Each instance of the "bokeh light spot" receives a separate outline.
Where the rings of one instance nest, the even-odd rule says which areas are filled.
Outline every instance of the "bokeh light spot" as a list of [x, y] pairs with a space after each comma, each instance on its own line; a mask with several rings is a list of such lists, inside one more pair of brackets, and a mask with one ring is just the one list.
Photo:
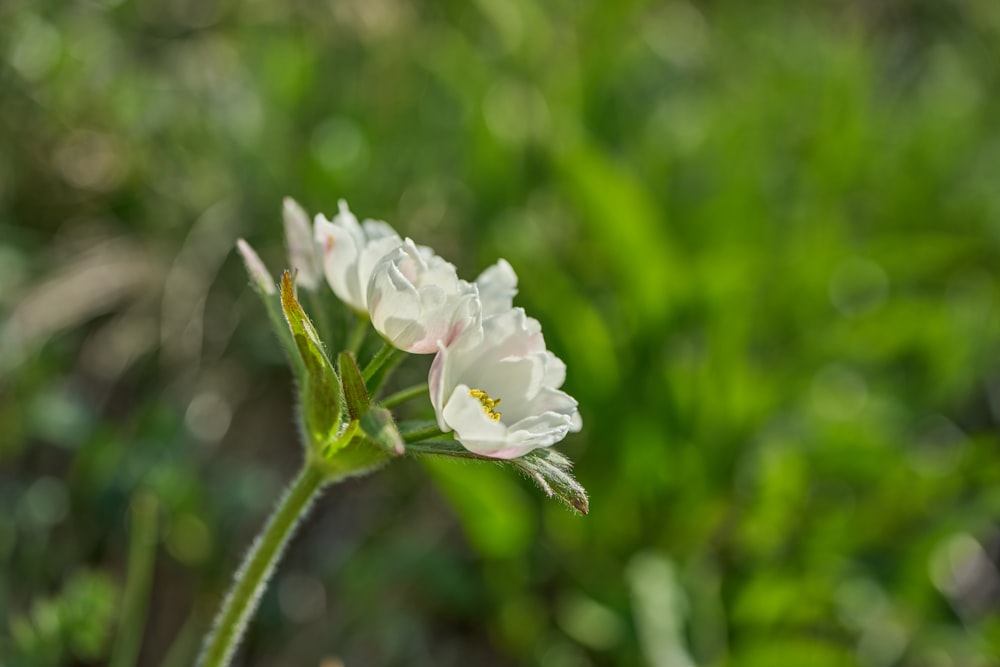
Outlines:
[[282, 576], [278, 586], [278, 597], [281, 610], [290, 621], [301, 623], [311, 621], [323, 615], [326, 610], [326, 593], [323, 583], [315, 577], [297, 573], [289, 573]]
[[317, 126], [312, 135], [311, 144], [312, 153], [319, 163], [329, 170], [336, 171], [359, 166], [367, 160], [367, 142], [358, 124], [348, 118], [340, 117], [332, 117]]
[[185, 415], [185, 423], [192, 434], [199, 439], [207, 443], [215, 443], [222, 439], [228, 431], [232, 416], [232, 411], [227, 400], [213, 391], [208, 391], [197, 394], [191, 401]]
[[821, 416], [832, 421], [846, 421], [857, 417], [864, 408], [868, 400], [868, 386], [864, 377], [857, 371], [847, 366], [839, 364], [832, 364], [821, 369], [812, 380], [811, 399], [814, 410]]
[[210, 553], [212, 546], [212, 539], [206, 524], [198, 517], [188, 514], [184, 514], [175, 519], [167, 535], [166, 544], [168, 552], [179, 561], [187, 565], [196, 565], [204, 561]]
[[37, 525], [45, 527], [51, 526], [60, 522], [67, 516], [69, 508], [69, 497], [65, 484], [60, 480], [50, 476], [44, 476], [36, 480], [28, 489], [22, 499], [22, 509], [24, 516]]
[[880, 265], [871, 260], [859, 257], [851, 257], [839, 264], [833, 273], [829, 285], [829, 296], [832, 304], [844, 317], [853, 318], [877, 311], [887, 300], [889, 293], [889, 278]]

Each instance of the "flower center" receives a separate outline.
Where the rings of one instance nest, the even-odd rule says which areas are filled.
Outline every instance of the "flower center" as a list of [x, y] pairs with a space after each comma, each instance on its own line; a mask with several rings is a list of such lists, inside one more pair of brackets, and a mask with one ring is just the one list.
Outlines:
[[470, 395], [480, 401], [486, 414], [491, 420], [496, 422], [500, 420], [502, 414], [493, 408], [500, 404], [502, 399], [499, 398], [495, 399], [491, 398], [485, 391], [478, 389], [470, 389]]

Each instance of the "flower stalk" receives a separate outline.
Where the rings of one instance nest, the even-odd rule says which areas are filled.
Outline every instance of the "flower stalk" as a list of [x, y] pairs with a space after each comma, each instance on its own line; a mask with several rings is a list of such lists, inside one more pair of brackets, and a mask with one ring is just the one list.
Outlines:
[[416, 398], [427, 396], [428, 390], [428, 383], [421, 383], [416, 385], [403, 389], [388, 396], [378, 402], [384, 407], [389, 408], [394, 407]]
[[315, 463], [307, 462], [298, 476], [281, 499], [262, 532], [252, 545], [236, 575], [234, 584], [224, 602], [213, 629], [204, 646], [198, 665], [202, 667], [223, 667], [229, 663], [245, 631], [245, 627], [253, 614], [284, 550], [297, 525], [307, 513], [314, 500], [321, 492], [328, 480], [322, 469]]
[[388, 343], [384, 343], [383, 345], [363, 370], [362, 375], [365, 382], [369, 382], [382, 367], [395, 355], [397, 351], [393, 346]]
[[427, 427], [405, 432], [402, 435], [404, 442], [408, 444], [430, 439], [442, 437], [444, 434], [437, 425], [427, 426]]
[[[296, 527], [328, 483], [370, 472], [407, 453], [506, 462], [537, 484], [546, 493], [582, 513], [588, 512], [587, 494], [571, 474], [571, 462], [550, 447], [581, 425], [575, 400], [560, 389], [566, 374], [565, 364], [546, 348], [539, 322], [513, 306], [518, 277], [503, 259], [470, 283], [459, 278], [455, 266], [409, 239], [403, 240], [385, 221], [358, 221], [343, 201], [333, 221], [317, 215], [311, 232], [306, 212], [292, 200], [286, 200], [284, 208], [290, 267], [277, 286], [258, 256], [244, 240], [237, 243], [254, 287], [261, 298], [297, 379], [304, 464], [247, 553], [200, 653], [199, 667], [225, 667], [230, 661]], [[372, 399], [407, 354], [434, 354], [427, 383], [402, 389], [377, 402]], [[358, 319], [338, 356], [327, 349], [331, 327], [318, 289], [322, 279]], [[410, 422], [408, 431], [400, 428], [389, 408], [427, 395], [436, 420]], [[355, 359], [372, 327], [384, 342], [362, 371]], [[294, 275], [296, 271], [319, 324], [315, 325], [298, 300]]]

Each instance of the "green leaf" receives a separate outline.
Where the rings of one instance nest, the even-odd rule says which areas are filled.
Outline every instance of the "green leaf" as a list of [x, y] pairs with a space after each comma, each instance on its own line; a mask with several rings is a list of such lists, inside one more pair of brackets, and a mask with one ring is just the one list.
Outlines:
[[371, 403], [367, 389], [360, 370], [353, 355], [347, 351], [339, 353], [338, 364], [346, 407], [352, 420], [360, 420], [369, 410]]
[[583, 514], [589, 513], [589, 501], [585, 488], [571, 475], [572, 462], [566, 457], [551, 448], [540, 448], [509, 462], [535, 482], [548, 496], [558, 498], [575, 510]]
[[[280, 291], [282, 308], [305, 371], [300, 387], [300, 395], [305, 432], [315, 450], [322, 451], [336, 439], [340, 424], [341, 408], [340, 381], [332, 365], [323, 350], [322, 343], [314, 327], [296, 299], [291, 274], [286, 270], [282, 278]], [[327, 455], [334, 453], [326, 451]]]
[[405, 451], [403, 438], [396, 426], [391, 413], [388, 409], [381, 407], [373, 407], [360, 418], [360, 426], [363, 433], [382, 449], [393, 455], [402, 455]]

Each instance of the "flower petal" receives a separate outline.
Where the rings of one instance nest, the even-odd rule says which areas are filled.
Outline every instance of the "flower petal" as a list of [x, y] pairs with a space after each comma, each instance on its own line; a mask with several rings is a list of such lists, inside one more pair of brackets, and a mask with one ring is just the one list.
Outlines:
[[368, 286], [374, 268], [384, 256], [400, 245], [401, 239], [389, 224], [379, 221], [367, 220], [361, 225], [342, 199], [337, 216], [331, 221], [320, 215], [315, 216], [314, 235], [320, 248], [325, 276], [331, 288], [338, 297], [357, 311], [368, 312]]
[[297, 272], [296, 277], [297, 284], [311, 290], [318, 286], [322, 272], [320, 264], [320, 252], [312, 231], [307, 213], [297, 202], [290, 197], [286, 197], [283, 201], [283, 220], [290, 267]]
[[464, 330], [478, 325], [481, 310], [476, 287], [459, 279], [454, 266], [435, 255], [429, 255], [407, 238], [375, 266], [368, 287], [368, 304], [372, 322], [377, 331], [399, 349], [420, 354], [437, 352], [439, 340], [448, 345]]
[[510, 264], [505, 259], [500, 259], [497, 263], [484, 270], [475, 281], [479, 290], [484, 318], [499, 314], [512, 308], [514, 297], [517, 293], [518, 278]]

